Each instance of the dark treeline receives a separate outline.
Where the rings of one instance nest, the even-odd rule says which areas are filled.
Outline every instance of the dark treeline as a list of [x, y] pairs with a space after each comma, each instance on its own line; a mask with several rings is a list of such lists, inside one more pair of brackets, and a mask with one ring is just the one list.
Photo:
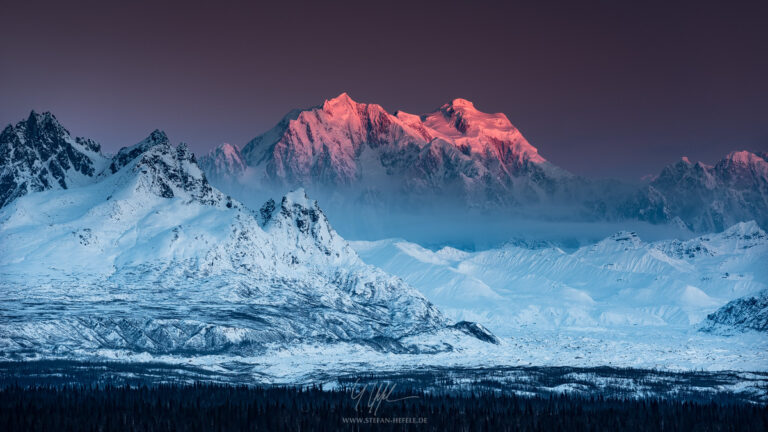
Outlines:
[[391, 394], [389, 400], [407, 396], [416, 397], [395, 402], [383, 401], [375, 415], [368, 410], [369, 392], [364, 394], [359, 406], [352, 395], [361, 389], [326, 391], [316, 388], [253, 387], [205, 384], [128, 387], [43, 386], [33, 387], [8, 386], [0, 390], [0, 431], [107, 431], [130, 430], [153, 431], [221, 431], [236, 430], [291, 431], [377, 430], [386, 431], [415, 430], [444, 431], [606, 431], [630, 430], [647, 431], [768, 431], [768, 406], [742, 403], [708, 404], [662, 400], [579, 398], [564, 396], [526, 398], [493, 394], [433, 395], [423, 393]]

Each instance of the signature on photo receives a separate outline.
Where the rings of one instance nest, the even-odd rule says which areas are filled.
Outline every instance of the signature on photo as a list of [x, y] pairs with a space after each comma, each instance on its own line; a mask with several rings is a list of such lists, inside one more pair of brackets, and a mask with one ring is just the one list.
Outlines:
[[351, 398], [356, 401], [355, 410], [360, 411], [361, 402], [365, 399], [367, 404], [363, 406], [363, 410], [367, 407], [369, 414], [376, 415], [383, 402], [392, 403], [410, 399], [416, 399], [420, 396], [408, 396], [392, 399], [390, 397], [396, 388], [396, 384], [392, 383], [365, 384], [360, 387], [359, 378], [355, 383], [351, 390]]

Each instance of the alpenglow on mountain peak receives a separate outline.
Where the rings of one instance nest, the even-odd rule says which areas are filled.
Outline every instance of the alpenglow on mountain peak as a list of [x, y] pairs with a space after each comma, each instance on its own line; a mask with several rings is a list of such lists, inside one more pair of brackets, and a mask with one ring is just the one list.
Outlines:
[[[396, 111], [393, 115], [378, 104], [358, 103], [345, 92], [314, 107], [290, 112], [273, 128], [250, 141], [241, 148], [241, 157], [247, 168], [242, 171], [232, 157], [219, 150], [210, 153], [203, 165], [212, 168], [211, 177], [220, 184], [230, 183], [233, 177], [241, 177], [250, 186], [261, 188], [307, 187], [312, 190], [331, 187], [351, 188], [369, 196], [387, 194], [392, 196], [418, 194], [453, 197], [458, 195], [468, 201], [489, 199], [512, 204], [522, 195], [543, 198], [551, 180], [569, 175], [548, 163], [511, 123], [503, 113], [489, 114], [477, 110], [472, 102], [465, 99], [455, 99], [432, 112], [419, 115]], [[233, 172], [221, 169], [232, 166]]]
[[448, 105], [455, 107], [458, 107], [475, 109], [474, 104], [474, 103], [466, 99], [462, 98], [454, 98]]

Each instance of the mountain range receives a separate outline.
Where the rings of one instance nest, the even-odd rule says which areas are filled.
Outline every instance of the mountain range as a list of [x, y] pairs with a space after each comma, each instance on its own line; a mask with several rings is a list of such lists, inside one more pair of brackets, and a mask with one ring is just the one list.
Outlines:
[[[518, 364], [526, 358], [571, 365], [575, 349], [581, 364], [655, 365], [660, 336], [666, 342], [664, 365], [690, 361], [690, 343], [702, 352], [717, 351], [719, 368], [764, 365], [764, 335], [764, 320], [768, 238], [759, 225], [765, 217], [766, 156], [736, 151], [714, 166], [681, 161], [644, 186], [630, 188], [605, 186], [573, 175], [546, 162], [503, 115], [482, 114], [465, 100], [456, 100], [427, 116], [391, 115], [376, 105], [357, 104], [344, 94], [316, 109], [294, 112], [276, 128], [241, 148], [224, 144], [200, 162], [185, 144], [172, 145], [166, 134], [156, 129], [140, 142], [105, 156], [97, 142], [72, 136], [50, 113], [34, 113], [0, 133], [0, 309], [0, 353], [3, 360], [64, 359], [189, 362], [214, 369], [236, 370], [246, 363], [251, 372], [333, 369], [341, 363], [369, 370], [381, 361], [391, 364]], [[546, 207], [564, 202], [593, 220], [641, 220], [657, 223], [671, 222], [719, 232], [681, 240], [645, 241], [629, 230], [569, 251], [546, 241], [514, 240], [502, 247], [476, 252], [445, 247], [433, 251], [406, 240], [346, 241], [331, 224], [312, 191], [367, 206], [389, 217], [386, 204], [399, 199], [402, 206], [431, 205], [430, 198], [505, 217], [510, 207]], [[593, 354], [606, 345], [645, 352], [633, 359], [619, 353]], [[260, 188], [277, 197], [252, 205], [241, 200]], [[416, 223], [419, 230], [438, 223], [447, 215], [436, 212]], [[228, 195], [207, 179], [209, 174], [240, 196]], [[688, 365], [711, 364], [707, 353]], [[303, 360], [291, 363], [285, 358], [296, 355]], [[757, 222], [729, 222], [754, 217]]]
[[495, 337], [476, 323], [450, 323], [425, 297], [398, 278], [364, 263], [331, 226], [320, 207], [300, 189], [265, 204], [259, 211], [252, 210], [211, 186], [186, 145], [172, 146], [164, 133], [156, 130], [140, 143], [122, 149], [110, 159], [101, 155], [97, 146], [70, 137], [51, 114], [36, 114], [2, 135], [15, 137], [10, 148], [11, 166], [3, 165], [4, 172], [14, 174], [12, 198], [0, 211], [0, 301], [5, 316], [0, 326], [0, 346], [5, 358], [26, 358], [66, 356], [104, 356], [104, 352], [168, 354], [255, 354], [276, 347], [297, 344], [357, 344], [388, 352], [437, 352], [454, 349], [465, 339], [495, 341]]
[[[334, 215], [354, 212], [365, 207], [411, 212], [445, 206], [452, 212], [476, 211], [532, 219], [592, 221], [642, 221], [657, 224], [672, 224], [696, 232], [722, 231], [735, 223], [754, 220], [762, 227], [768, 225], [768, 153], [732, 152], [715, 164], [693, 163], [686, 158], [666, 167], [647, 184], [634, 185], [613, 181], [589, 179], [574, 175], [546, 161], [503, 114], [488, 114], [477, 110], [471, 102], [458, 98], [431, 113], [416, 116], [399, 111], [391, 114], [378, 105], [357, 103], [345, 93], [316, 107], [292, 111], [272, 129], [241, 146], [221, 144], [199, 159], [200, 165], [212, 184], [252, 206], [301, 186], [320, 199]], [[65, 189], [90, 183], [113, 161], [102, 155], [100, 145], [91, 139], [71, 136], [51, 113], [31, 113], [27, 119], [5, 128], [0, 135], [0, 207], [27, 193], [52, 189]], [[164, 138], [150, 135], [149, 140]]]
[[461, 212], [471, 209], [538, 218], [595, 221], [639, 220], [657, 224], [672, 223], [695, 232], [721, 231], [738, 222], [755, 220], [762, 226], [768, 225], [768, 154], [740, 151], [731, 153], [713, 166], [683, 160], [667, 167], [648, 184], [636, 185], [576, 176], [548, 162], [523, 136], [504, 114], [482, 113], [468, 100], [456, 99], [427, 114], [415, 115], [400, 111], [390, 114], [381, 105], [357, 103], [345, 93], [316, 107], [290, 112], [273, 128], [238, 148], [225, 143], [201, 158], [201, 164], [213, 183], [243, 199], [269, 191], [283, 191], [302, 186], [322, 197], [328, 207], [340, 202], [347, 204], [345, 211], [366, 205], [413, 210], [419, 207], [433, 208], [437, 203], [452, 205]]
[[746, 151], [734, 151], [712, 166], [699, 162], [693, 163], [687, 158], [683, 158], [678, 162], [663, 169], [659, 175], [637, 193], [634, 198], [630, 198], [622, 203], [622, 212], [627, 217], [634, 217], [654, 223], [666, 222], [677, 218], [682, 221], [691, 229], [698, 232], [722, 231], [737, 222], [755, 220], [763, 227], [768, 226], [768, 152], [754, 153]]

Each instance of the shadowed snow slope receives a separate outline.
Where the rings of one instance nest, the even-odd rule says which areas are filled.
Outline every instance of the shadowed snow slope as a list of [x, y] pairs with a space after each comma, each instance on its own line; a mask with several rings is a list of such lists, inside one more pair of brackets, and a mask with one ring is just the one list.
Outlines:
[[348, 342], [391, 352], [433, 352], [454, 349], [460, 341], [479, 337], [475, 327], [451, 326], [424, 297], [401, 280], [365, 264], [332, 228], [318, 205], [301, 190], [286, 195], [278, 206], [270, 202], [257, 214], [211, 187], [186, 146], [171, 147], [165, 134], [157, 130], [141, 143], [119, 151], [97, 181], [77, 188], [39, 192], [16, 199], [0, 211], [0, 303], [5, 317], [0, 324], [0, 349], [5, 357], [96, 355], [103, 349], [131, 352], [208, 354], [215, 353], [252, 354], [291, 344]]

